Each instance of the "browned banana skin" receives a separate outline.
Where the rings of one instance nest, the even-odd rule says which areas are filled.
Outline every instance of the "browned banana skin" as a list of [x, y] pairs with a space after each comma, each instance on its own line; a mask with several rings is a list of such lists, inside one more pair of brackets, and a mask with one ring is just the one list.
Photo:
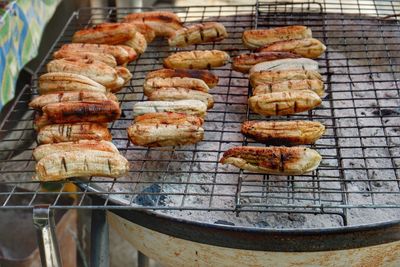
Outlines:
[[219, 79], [218, 76], [207, 70], [182, 69], [161, 69], [149, 72], [146, 76], [146, 80], [149, 79], [158, 77], [161, 78], [166, 78], [179, 77], [183, 78], [186, 77], [200, 79], [202, 80], [211, 88], [215, 87], [218, 83]]
[[37, 112], [36, 111], [35, 116], [33, 123], [33, 128], [37, 131], [38, 131], [43, 127], [47, 125], [54, 124], [48, 119], [47, 114], [43, 114], [42, 112]]
[[303, 147], [285, 147], [281, 146], [259, 147], [253, 147], [247, 146], [245, 147], [235, 147], [230, 149], [224, 153], [220, 161], [223, 164], [231, 164], [239, 168], [254, 172], [258, 172], [267, 174], [284, 175], [300, 175], [314, 170], [318, 167], [322, 157], [314, 150]]
[[187, 51], [177, 52], [165, 58], [163, 63], [165, 68], [176, 69], [208, 69], [216, 67], [220, 67], [225, 65], [230, 61], [230, 56], [226, 52], [218, 50], [194, 50], [192, 51]]
[[134, 26], [128, 23], [102, 23], [90, 28], [81, 30], [75, 32], [72, 38], [72, 42], [77, 43], [82, 43], [103, 44], [114, 45], [123, 43], [131, 39], [135, 36], [136, 31]]
[[182, 23], [179, 17], [175, 14], [171, 12], [163, 11], [152, 11], [146, 12], [134, 13], [130, 14], [125, 17], [124, 22], [128, 22], [128, 23], [137, 21], [143, 23], [147, 25], [154, 30], [156, 36], [167, 37], [173, 36], [176, 31], [182, 28]]
[[326, 48], [324, 44], [318, 40], [313, 38], [305, 38], [307, 39], [291, 40], [281, 41], [268, 45], [257, 50], [257, 51], [261, 52], [278, 51], [282, 51], [291, 52], [307, 58], [317, 58], [325, 52]]
[[286, 40], [296, 39], [311, 38], [312, 34], [311, 30], [305, 26], [299, 25], [292, 25], [290, 26], [281, 27], [266, 29], [256, 29], [248, 30], [244, 31], [242, 38], [244, 45], [248, 47], [253, 49], [267, 45], [276, 42]]
[[89, 52], [104, 53], [112, 55], [116, 60], [119, 65], [125, 64], [136, 59], [137, 56], [135, 51], [131, 47], [125, 48], [124, 46], [118, 45], [97, 44], [77, 43], [71, 43], [69, 44], [64, 44], [55, 54], [55, 56], [58, 51], [62, 52], [67, 51], [72, 53]]
[[75, 142], [66, 142], [51, 144], [46, 144], [37, 146], [33, 151], [33, 156], [36, 161], [38, 161], [42, 158], [51, 154], [55, 153], [73, 151], [92, 150], [96, 150], [110, 152], [119, 154], [118, 150], [113, 143], [107, 141], [101, 140], [100, 141], [96, 140], [80, 140]]
[[318, 79], [305, 79], [303, 80], [291, 80], [273, 83], [269, 83], [261, 84], [253, 88], [253, 95], [257, 95], [262, 94], [276, 92], [290, 91], [299, 90], [310, 90], [318, 94], [321, 98], [324, 94], [324, 85], [322, 81]]
[[254, 112], [261, 115], [270, 116], [275, 116], [288, 115], [310, 110], [320, 105], [322, 102], [321, 98], [315, 93], [309, 90], [301, 90], [297, 91], [278, 92], [254, 96], [250, 97], [248, 101], [250, 109]]
[[125, 45], [130, 47], [135, 50], [136, 53], [138, 54], [142, 54], [146, 51], [147, 47], [147, 43], [146, 39], [140, 32], [136, 32], [133, 38], [123, 43]]
[[68, 58], [61, 59], [56, 59], [49, 62], [46, 67], [48, 72], [64, 72], [83, 75], [101, 84], [106, 87], [108, 87], [114, 84], [118, 77], [116, 70], [108, 65], [102, 62], [93, 60], [83, 60]]
[[91, 122], [102, 123], [111, 122], [119, 118], [121, 114], [121, 111], [119, 107], [119, 104], [111, 100], [106, 100], [104, 101], [85, 101], [67, 102], [55, 103], [47, 105], [42, 109], [45, 114], [47, 114], [49, 120], [55, 123], [63, 123], [86, 122]]
[[138, 56], [138, 55], [134, 49], [126, 45], [119, 44], [121, 45], [116, 45], [119, 47], [123, 49], [128, 55], [127, 62], [124, 63], [128, 63], [135, 60]]
[[145, 80], [144, 85], [143, 83], [144, 93], [147, 97], [148, 96], [154, 91], [163, 88], [169, 87], [184, 88], [201, 91], [208, 93], [209, 89], [209, 88], [206, 83], [202, 80], [193, 78], [183, 77], [184, 78], [178, 77], [174, 77], [170, 78], [153, 78]]
[[162, 112], [158, 113], [149, 113], [135, 117], [135, 123], [150, 124], [169, 124], [178, 125], [186, 123], [184, 122], [188, 122], [191, 124], [196, 126], [200, 126], [204, 123], [204, 119], [200, 117], [179, 113], [167, 112]]
[[154, 39], [156, 37], [153, 29], [144, 23], [139, 21], [129, 21], [128, 23], [132, 24], [135, 27], [136, 31], [140, 33], [145, 37], [147, 44], [151, 43]]
[[65, 102], [78, 101], [92, 101], [105, 100], [109, 99], [117, 101], [116, 96], [110, 93], [105, 94], [100, 92], [86, 91], [62, 91], [60, 92], [56, 92], [43, 95], [36, 97], [29, 103], [29, 107], [34, 109], [41, 110], [45, 106], [49, 104]]
[[77, 74], [60, 72], [51, 72], [44, 74], [39, 77], [39, 86], [38, 91], [40, 95], [52, 93], [56, 93], [62, 91], [71, 91], [69, 92], [78, 91], [90, 91], [95, 92], [106, 93], [106, 87], [100, 84], [85, 76]]
[[227, 37], [228, 35], [225, 28], [223, 24], [216, 22], [204, 22], [206, 23], [201, 23], [188, 26], [181, 29], [175, 32], [175, 34], [168, 39], [169, 46], [183, 47], [196, 44], [215, 42], [221, 41]]
[[124, 67], [118, 66], [114, 69], [116, 70], [118, 75], [123, 79], [124, 79], [124, 85], [126, 85], [130, 80], [133, 76], [131, 72], [129, 71], [130, 70]]
[[313, 121], [245, 121], [242, 125], [241, 132], [245, 135], [259, 142], [270, 145], [297, 145], [314, 144], [323, 134], [326, 128], [321, 123]]
[[112, 137], [108, 129], [106, 124], [83, 122], [85, 123], [77, 123], [57, 124], [47, 125], [41, 128], [38, 134], [37, 139], [40, 144], [45, 144], [54, 143], [75, 141], [84, 140], [102, 140], [111, 141]]
[[97, 60], [102, 62], [110, 66], [111, 67], [116, 67], [117, 65], [116, 59], [112, 55], [104, 53], [92, 52], [81, 52], [77, 53], [66, 50], [59, 50], [54, 53], [53, 56], [55, 59], [68, 58], [73, 58], [93, 60]]
[[148, 95], [148, 100], [153, 101], [165, 101], [188, 100], [199, 100], [207, 105], [207, 109], [211, 109], [214, 105], [214, 101], [213, 96], [207, 93], [201, 91], [193, 90], [185, 88], [175, 88], [161, 88], [152, 92], [152, 93]]
[[293, 53], [287, 52], [279, 52], [273, 51], [271, 52], [263, 52], [244, 54], [238, 56], [233, 59], [232, 66], [233, 70], [244, 73], [248, 73], [252, 66], [259, 63], [267, 61], [271, 61], [279, 59], [288, 58], [298, 58], [302, 57], [298, 55]]
[[293, 80], [314, 79], [322, 80], [322, 76], [316, 71], [306, 70], [302, 70], [297, 70], [274, 71], [266, 71], [256, 72], [252, 73], [249, 77], [250, 82], [253, 88], [260, 85], [267, 83], [274, 83]]
[[76, 151], [60, 152], [49, 155], [43, 158], [37, 162], [35, 170], [36, 171], [36, 175], [35, 179], [41, 181], [56, 181], [76, 177], [82, 177], [97, 176], [117, 178], [126, 174], [129, 170], [129, 162], [121, 154], [104, 151], [94, 150], [83, 150], [81, 151]]
[[150, 147], [171, 146], [193, 144], [202, 140], [204, 135], [204, 129], [201, 127], [204, 121], [202, 118], [195, 116], [178, 113], [164, 112], [160, 112], [158, 113], [150, 113], [139, 116], [135, 118], [135, 122], [127, 129], [129, 137], [132, 143], [136, 145]]

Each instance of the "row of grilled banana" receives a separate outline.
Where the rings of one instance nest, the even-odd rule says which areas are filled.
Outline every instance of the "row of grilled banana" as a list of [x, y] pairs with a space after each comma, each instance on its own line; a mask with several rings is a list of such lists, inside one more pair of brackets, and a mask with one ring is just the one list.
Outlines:
[[[321, 76], [318, 72], [318, 63], [311, 59], [319, 56], [327, 49], [321, 42], [313, 38], [311, 30], [303, 26], [290, 26], [278, 28], [255, 30], [248, 30], [243, 33], [243, 42], [249, 49], [256, 49], [255, 53], [243, 54], [233, 59], [232, 68], [237, 71], [250, 74], [249, 78], [252, 89], [252, 95], [248, 101], [249, 107], [253, 112], [267, 116], [273, 116], [288, 115], [313, 109], [321, 104], [321, 98], [324, 94], [324, 85]], [[255, 172], [279, 175], [299, 175], [315, 170], [319, 165], [321, 157], [317, 151], [297, 145], [314, 144], [323, 134], [326, 128], [321, 123], [309, 121], [247, 121], [242, 124], [241, 132], [248, 137], [271, 146], [265, 147], [234, 147], [225, 152], [220, 162], [224, 164], [231, 164], [239, 168]]]
[[138, 54], [144, 52], [147, 43], [142, 35], [129, 25], [119, 25], [105, 24], [93, 28], [75, 33], [73, 43], [64, 45], [53, 54], [54, 59], [47, 64], [47, 73], [39, 77], [38, 91], [40, 95], [32, 100], [29, 105], [38, 112], [35, 121], [35, 127], [38, 131], [37, 139], [40, 145], [32, 152], [36, 162], [36, 179], [43, 181], [52, 181], [75, 177], [102, 176], [115, 178], [126, 174], [129, 169], [129, 163], [111, 142], [112, 137], [106, 124], [120, 118], [121, 112], [117, 97], [113, 94], [130, 81], [132, 75], [125, 65], [136, 59]]
[[209, 22], [194, 24], [185, 27], [177, 15], [171, 12], [163, 11], [156, 11], [154, 12], [145, 12], [129, 14], [124, 18], [122, 22], [116, 23], [101, 23], [87, 29], [80, 30], [74, 33], [72, 40], [75, 43], [109, 44], [112, 45], [125, 45], [134, 49], [138, 55], [145, 52], [147, 45], [153, 41], [156, 36], [168, 38], [169, 45], [173, 47], [184, 47], [190, 45], [220, 41], [227, 37], [227, 32], [225, 28], [222, 24], [215, 22]]
[[219, 78], [207, 70], [179, 69], [161, 69], [147, 73], [143, 87], [145, 94], [149, 101], [136, 103], [133, 108], [134, 122], [127, 130], [131, 142], [136, 145], [151, 147], [160, 146], [170, 146], [192, 144], [196, 143], [202, 140], [204, 135], [204, 130], [202, 127], [207, 110], [214, 106], [214, 100], [212, 95], [208, 93], [210, 89], [216, 86]]
[[[164, 68], [147, 73], [143, 87], [144, 94], [149, 101], [136, 103], [133, 108], [134, 122], [127, 130], [129, 138], [133, 144], [147, 147], [183, 145], [196, 143], [203, 139], [204, 131], [202, 127], [207, 110], [214, 106], [214, 100], [212, 95], [208, 93], [210, 89], [216, 86], [219, 78], [205, 69], [222, 66], [229, 62], [230, 56], [223, 51], [213, 50], [195, 51], [176, 52], [164, 59]], [[147, 16], [140, 18], [143, 22], [154, 28], [156, 35], [167, 37], [170, 46], [183, 47], [190, 45], [220, 41], [228, 35], [225, 28], [221, 23], [211, 22], [184, 27], [179, 18], [175, 14], [167, 12], [147, 12]], [[139, 18], [139, 14], [131, 14], [124, 20], [130, 22]], [[161, 14], [162, 22], [155, 17]], [[164, 23], [162, 27], [157, 23]]]

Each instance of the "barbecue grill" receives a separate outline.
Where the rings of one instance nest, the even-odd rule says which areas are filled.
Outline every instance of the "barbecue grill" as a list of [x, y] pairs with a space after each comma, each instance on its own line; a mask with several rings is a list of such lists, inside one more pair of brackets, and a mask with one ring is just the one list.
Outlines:
[[[123, 111], [123, 117], [110, 125], [114, 143], [133, 166], [128, 176], [118, 179], [108, 179], [97, 177], [74, 181], [82, 190], [74, 193], [64, 191], [65, 183], [57, 191], [40, 192], [40, 183], [32, 180], [35, 165], [31, 150], [37, 146], [33, 124], [34, 111], [28, 110], [28, 103], [37, 92], [37, 78], [45, 72], [45, 65], [51, 58], [51, 54], [63, 44], [70, 42], [72, 34], [77, 30], [106, 21], [118, 21], [129, 13], [147, 10], [138, 8], [84, 8], [73, 14], [33, 78], [32, 85], [23, 88], [0, 126], [0, 181], [7, 189], [0, 193], [1, 209], [34, 209], [38, 196], [45, 195], [52, 198], [49, 209], [91, 209], [97, 223], [92, 224], [94, 232], [104, 228], [105, 210], [109, 211], [108, 220], [125, 235], [131, 231], [148, 235], [159, 233], [175, 238], [177, 245], [187, 249], [169, 262], [176, 264], [190, 255], [196, 260], [201, 256], [186, 251], [201, 251], [204, 244], [219, 252], [209, 256], [209, 262], [199, 264], [214, 264], [213, 258], [220, 257], [224, 247], [234, 249], [253, 259], [256, 264], [267, 255], [270, 259], [282, 252], [309, 252], [318, 257], [327, 257], [319, 252], [334, 251], [347, 263], [361, 256], [381, 255], [381, 264], [399, 264], [400, 232], [400, 180], [399, 176], [400, 150], [399, 84], [397, 80], [400, 76], [399, 58], [400, 26], [398, 19], [400, 4], [393, 1], [327, 1], [321, 2], [259, 2], [254, 5], [197, 6], [162, 8], [177, 13], [185, 23], [216, 21], [223, 23], [230, 36], [220, 43], [193, 46], [178, 50], [215, 49], [227, 51], [232, 57], [247, 52], [241, 41], [242, 32], [247, 29], [299, 24], [310, 26], [315, 37], [326, 44], [327, 52], [317, 60], [326, 86], [326, 95], [321, 106], [311, 111], [289, 116], [268, 118], [268, 120], [315, 120], [323, 123], [327, 130], [324, 136], [310, 147], [318, 151], [323, 157], [320, 167], [310, 174], [284, 177], [251, 173], [217, 163], [223, 152], [234, 146], [261, 145], [240, 135], [240, 126], [243, 121], [266, 119], [248, 110], [247, 99], [251, 92], [247, 76], [232, 70], [230, 64], [212, 71], [220, 77], [219, 85], [210, 91], [216, 101], [213, 109], [209, 110], [204, 124], [205, 139], [196, 145], [162, 148], [143, 148], [132, 145], [127, 138], [126, 129], [132, 122], [132, 107], [135, 102], [144, 101], [142, 87], [146, 73], [162, 67], [162, 59], [177, 49], [169, 47], [163, 39], [150, 44], [146, 52], [127, 66], [133, 74], [130, 84], [117, 94]], [[101, 264], [102, 249], [107, 249], [104, 231], [93, 236], [93, 261]], [[158, 260], [170, 251], [152, 251], [149, 247], [151, 239], [128, 237], [140, 249]], [[60, 199], [72, 193], [78, 200], [72, 205], [61, 204]], [[28, 204], [19, 205], [12, 199], [21, 194], [31, 197]], [[158, 236], [160, 244], [174, 246]], [[328, 264], [338, 259], [333, 257], [319, 264]], [[292, 253], [287, 262], [299, 260]], [[20, 186], [31, 191], [19, 191]], [[237, 263], [246, 262], [235, 257]]]

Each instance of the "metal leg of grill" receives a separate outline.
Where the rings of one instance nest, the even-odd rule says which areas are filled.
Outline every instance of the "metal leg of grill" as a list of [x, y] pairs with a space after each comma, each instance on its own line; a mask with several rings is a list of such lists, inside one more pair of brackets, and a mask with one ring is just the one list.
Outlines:
[[100, 267], [105, 267], [109, 266], [109, 231], [107, 222], [106, 217], [106, 210], [96, 210], [96, 209], [92, 211], [91, 226], [91, 266]]
[[138, 262], [138, 267], [149, 267], [149, 258], [145, 255], [139, 251], [138, 252], [138, 258], [137, 256]]
[[55, 228], [54, 211], [49, 208], [49, 205], [39, 205], [34, 207], [33, 212], [33, 221], [34, 225], [37, 229], [37, 233], [38, 243], [42, 265], [42, 266], [47, 267], [60, 267], [62, 266], [59, 249], [55, 232]]

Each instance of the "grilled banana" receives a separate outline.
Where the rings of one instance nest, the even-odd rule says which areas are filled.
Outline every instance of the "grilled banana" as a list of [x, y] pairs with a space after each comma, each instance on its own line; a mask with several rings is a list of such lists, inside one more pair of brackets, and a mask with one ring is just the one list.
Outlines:
[[239, 168], [253, 172], [257, 172], [266, 174], [283, 175], [299, 175], [313, 171], [318, 167], [322, 159], [318, 152], [314, 150], [302, 147], [286, 147], [278, 146], [276, 147], [234, 147], [225, 152], [220, 161], [223, 164], [231, 164]]
[[205, 69], [223, 66], [229, 62], [230, 58], [226, 52], [218, 50], [196, 50], [194, 51], [190, 51], [178, 52], [171, 55], [164, 59], [164, 67], [174, 69]]
[[173, 36], [176, 31], [182, 28], [182, 23], [179, 17], [175, 14], [171, 12], [163, 11], [152, 11], [146, 12], [134, 13], [130, 14], [125, 17], [124, 22], [141, 22], [147, 25], [154, 30], [156, 36], [168, 37]]
[[47, 65], [47, 72], [64, 72], [78, 74], [86, 76], [91, 79], [101, 84], [106, 87], [111, 86], [115, 83], [118, 77], [117, 73], [114, 68], [111, 67], [104, 63], [98, 61], [86, 60], [62, 59], [51, 60]]
[[293, 145], [314, 144], [323, 134], [326, 128], [321, 123], [312, 121], [245, 121], [242, 125], [241, 132], [248, 137], [252, 138], [257, 141], [263, 143], [270, 145]]
[[324, 85], [322, 81], [317, 79], [307, 79], [303, 80], [292, 80], [273, 83], [268, 83], [256, 86], [253, 90], [253, 95], [257, 95], [275, 92], [291, 91], [298, 90], [310, 90], [314, 92], [320, 96], [324, 96]]
[[291, 52], [302, 56], [308, 58], [316, 58], [323, 54], [326, 49], [326, 46], [318, 40], [313, 38], [305, 38], [307, 39], [291, 40], [282, 41], [271, 44], [257, 50], [261, 52], [278, 51], [282, 51]]
[[154, 91], [161, 88], [169, 87], [173, 87], [184, 88], [206, 92], [206, 94], [209, 90], [209, 87], [207, 85], [204, 81], [200, 79], [183, 77], [184, 78], [178, 77], [173, 77], [171, 78], [153, 78], [145, 80], [145, 82], [143, 86], [144, 88], [144, 93], [147, 97], [148, 96]]
[[292, 26], [280, 27], [268, 29], [262, 29], [248, 30], [244, 31], [242, 38], [244, 45], [248, 47], [253, 49], [267, 45], [275, 42], [294, 39], [298, 39], [311, 38], [312, 34], [311, 30], [307, 27], [298, 25], [294, 25]]
[[139, 102], [134, 105], [133, 109], [133, 113], [134, 117], [148, 113], [165, 112], [170, 112], [181, 113], [203, 117], [206, 115], [207, 107], [202, 101], [198, 100], [180, 100], [176, 101], [153, 101]]
[[320, 105], [322, 101], [320, 97], [315, 93], [311, 91], [307, 90], [301, 90], [297, 91], [276, 92], [267, 94], [258, 95], [250, 97], [248, 101], [250, 109], [254, 112], [261, 115], [270, 116], [287, 115], [301, 112], [309, 110], [314, 108]]
[[134, 49], [137, 54], [141, 54], [144, 53], [147, 48], [147, 42], [145, 38], [140, 32], [136, 32], [133, 38], [130, 39], [123, 43], [126, 45]]
[[215, 87], [218, 83], [219, 77], [207, 70], [201, 70], [181, 69], [160, 69], [147, 73], [146, 78], [146, 80], [153, 78], [166, 78], [179, 77], [184, 78], [184, 77], [200, 79], [204, 81], [208, 86], [210, 88], [211, 88]]
[[195, 24], [188, 27], [185, 27], [175, 32], [176, 33], [167, 40], [170, 46], [184, 47], [189, 45], [207, 43], [220, 41], [226, 38], [228, 35], [225, 28], [223, 24], [215, 22], [208, 22], [200, 24]]
[[131, 72], [129, 71], [130, 70], [124, 67], [119, 66], [114, 69], [116, 70], [118, 75], [124, 80], [124, 84], [127, 84], [133, 76]]
[[56, 59], [67, 58], [71, 58], [76, 59], [76, 58], [80, 59], [84, 59], [95, 60], [100, 61], [110, 66], [111, 67], [116, 67], [117, 65], [116, 59], [111, 55], [110, 54], [95, 52], [80, 52], [78, 53], [67, 50], [59, 50], [54, 53], [53, 56]]
[[36, 161], [38, 161], [43, 158], [47, 156], [55, 153], [75, 151], [90, 150], [106, 151], [118, 154], [120, 153], [113, 143], [103, 140], [99, 141], [95, 140], [80, 140], [76, 142], [67, 142], [52, 144], [47, 144], [41, 145], [37, 147], [33, 150], [33, 156]]
[[86, 101], [64, 102], [48, 104], [42, 108], [43, 112], [47, 115], [49, 121], [56, 123], [63, 123], [86, 122], [91, 122], [102, 123], [111, 122], [119, 118], [121, 114], [121, 111], [118, 103], [110, 100], [104, 100], [102, 101]]
[[65, 44], [54, 54], [67, 52], [72, 53], [76, 53], [76, 54], [84, 52], [103, 53], [112, 55], [116, 60], [119, 65], [127, 63], [134, 60], [137, 56], [134, 50], [128, 50], [123, 47], [119, 45], [115, 46], [116, 45], [97, 44], [75, 43]]
[[80, 30], [74, 33], [72, 40], [73, 43], [82, 43], [103, 44], [114, 45], [123, 43], [131, 39], [135, 36], [136, 31], [134, 26], [128, 23], [103, 23], [95, 26], [91, 28]]
[[232, 64], [232, 69], [236, 71], [244, 73], [248, 73], [251, 68], [252, 67], [257, 64], [262, 62], [271, 61], [279, 59], [292, 58], [300, 58], [300, 56], [293, 53], [287, 52], [277, 52], [273, 51], [275, 52], [264, 52], [245, 54], [240, 55], [234, 58]]
[[130, 62], [136, 59], [138, 55], [134, 49], [126, 45], [125, 45], [122, 44], [117, 46], [121, 48], [127, 52], [128, 56], [128, 61], [123, 64], [124, 65], [125, 65]]
[[36, 163], [36, 179], [40, 181], [56, 181], [76, 177], [98, 176], [102, 176], [116, 178], [123, 176], [129, 171], [129, 162], [121, 155], [116, 153], [96, 150], [83, 150], [79, 151], [63, 152], [54, 153], [43, 158]]
[[39, 79], [39, 89], [38, 87], [39, 94], [45, 94], [62, 91], [90, 91], [104, 93], [106, 92], [106, 88], [102, 85], [85, 76], [78, 74], [59, 72], [52, 72], [41, 75]]
[[255, 72], [250, 75], [249, 79], [252, 86], [254, 88], [259, 85], [269, 83], [275, 83], [285, 81], [296, 80], [313, 79], [317, 79], [322, 81], [322, 77], [317, 71], [297, 70], [283, 70], [279, 71], [267, 71]]
[[36, 113], [35, 116], [33, 126], [34, 130], [38, 131], [43, 127], [47, 125], [54, 124], [48, 119], [47, 114], [42, 114]]
[[188, 89], [184, 88], [176, 88], [170, 87], [172, 88], [164, 88], [158, 89], [154, 91], [148, 95], [148, 100], [155, 101], [165, 101], [188, 100], [199, 100], [206, 104], [208, 109], [212, 108], [214, 104], [213, 96], [207, 93], [201, 91]]
[[204, 120], [196, 116], [177, 113], [166, 113], [152, 113], [139, 116], [135, 118], [135, 122], [127, 129], [129, 138], [133, 144], [141, 146], [151, 147], [184, 145], [197, 143], [202, 140], [204, 135], [204, 130], [201, 126]]
[[315, 61], [311, 59], [305, 58], [293, 58], [295, 59], [289, 58], [291, 59], [282, 59], [266, 62], [259, 63], [253, 66], [249, 71], [250, 75], [251, 74], [255, 72], [266, 71], [274, 71], [293, 70], [297, 70], [318, 71], [318, 62]]
[[65, 102], [78, 101], [95, 101], [108, 100], [107, 96], [103, 93], [87, 91], [73, 91], [71, 92], [63, 92], [51, 93], [34, 98], [29, 104], [29, 108], [30, 107], [34, 109], [41, 110], [45, 106], [49, 104]]
[[154, 40], [155, 36], [155, 31], [150, 27], [144, 23], [140, 21], [129, 21], [130, 24], [134, 26], [136, 31], [140, 33], [144, 36], [147, 43], [148, 44], [152, 42]]
[[102, 140], [111, 141], [111, 135], [105, 124], [92, 123], [84, 122], [85, 123], [65, 124], [58, 124], [48, 125], [41, 128], [38, 134], [37, 139], [40, 144], [44, 144], [64, 142], [77, 141], [85, 139], [86, 140]]
[[126, 82], [125, 81], [121, 76], [117, 76], [117, 78], [114, 82], [114, 83], [107, 86], [107, 88], [110, 92], [115, 93], [121, 90], [123, 86], [124, 86]]

